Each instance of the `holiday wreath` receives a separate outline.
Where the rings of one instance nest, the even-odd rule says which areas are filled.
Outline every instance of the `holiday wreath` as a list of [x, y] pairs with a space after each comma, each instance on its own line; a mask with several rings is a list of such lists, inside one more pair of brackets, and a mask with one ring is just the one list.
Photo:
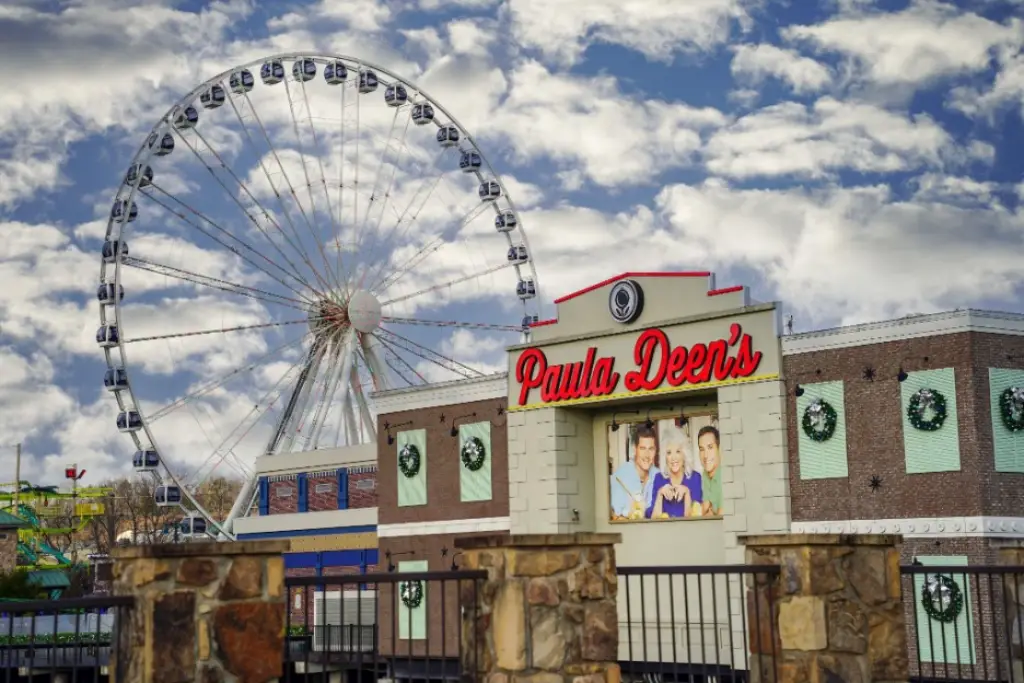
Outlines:
[[1016, 387], [1010, 387], [1002, 392], [999, 399], [999, 403], [1002, 420], [1005, 427], [1012, 432], [1018, 432], [1024, 430], [1024, 389]]
[[403, 475], [408, 478], [412, 478], [419, 473], [421, 465], [421, 456], [418, 448], [413, 444], [406, 444], [401, 449], [398, 456], [398, 462], [399, 468]]
[[470, 471], [474, 472], [479, 470], [483, 467], [486, 456], [486, 449], [482, 440], [478, 437], [472, 437], [465, 441], [460, 450], [460, 454], [463, 465]]
[[825, 400], [817, 398], [808, 405], [804, 411], [802, 419], [802, 428], [807, 437], [816, 442], [824, 442], [833, 437], [839, 419], [836, 410]]
[[416, 609], [422, 604], [424, 593], [422, 582], [418, 581], [403, 582], [400, 586], [400, 594], [403, 604], [410, 609]]
[[951, 623], [955, 621], [962, 611], [964, 604], [963, 594], [957, 583], [950, 577], [937, 574], [927, 579], [921, 593], [921, 605], [928, 617], [942, 623]]
[[[933, 389], [923, 388], [913, 394], [908, 402], [907, 413], [908, 420], [915, 429], [926, 431], [936, 431], [942, 427], [947, 416], [947, 405], [945, 397], [938, 391]], [[924, 419], [924, 414], [930, 408], [934, 414], [930, 419]]]

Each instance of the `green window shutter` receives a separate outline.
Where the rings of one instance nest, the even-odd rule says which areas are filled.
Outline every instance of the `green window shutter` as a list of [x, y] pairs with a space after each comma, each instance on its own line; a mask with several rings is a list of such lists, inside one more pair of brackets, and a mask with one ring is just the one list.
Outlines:
[[[796, 399], [800, 478], [804, 480], [848, 477], [848, 468], [844, 390], [844, 385], [841, 381], [801, 385], [805, 393]], [[804, 413], [814, 400], [819, 398], [827, 402], [836, 410], [837, 416], [836, 428], [832, 437], [826, 441], [818, 442], [808, 437], [802, 427]]]
[[[922, 607], [921, 597], [927, 576], [922, 574], [914, 574], [914, 599], [918, 648], [921, 661], [942, 664], [975, 665], [976, 655], [974, 640], [970, 575], [955, 574], [950, 577], [959, 585], [964, 597], [964, 607], [955, 622], [944, 624], [931, 620]], [[925, 566], [968, 566], [967, 556], [917, 556], [915, 559]]]
[[1004, 390], [1013, 387], [1024, 387], [1024, 371], [1011, 369], [989, 368], [990, 389], [990, 407], [991, 411], [995, 472], [1024, 473], [1024, 432], [1012, 432], [1004, 425], [1001, 414], [1000, 397]]
[[[900, 386], [901, 397], [900, 406], [904, 445], [906, 470], [907, 474], [961, 471], [958, 420], [956, 400], [956, 385], [954, 368], [944, 368], [935, 370], [911, 372]], [[942, 427], [935, 431], [925, 431], [914, 428], [907, 418], [907, 410], [911, 397], [920, 390], [925, 388], [939, 391], [946, 399], [947, 417]]]

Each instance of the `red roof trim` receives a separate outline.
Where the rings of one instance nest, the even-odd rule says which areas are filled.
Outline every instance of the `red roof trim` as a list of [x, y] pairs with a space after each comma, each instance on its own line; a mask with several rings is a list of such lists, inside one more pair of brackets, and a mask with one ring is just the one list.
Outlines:
[[530, 323], [528, 327], [533, 328], [554, 324], [558, 322], [557, 317], [552, 319], [548, 319]]
[[626, 278], [647, 277], [711, 277], [711, 272], [698, 272], [627, 272], [592, 285], [572, 293], [562, 296], [554, 301], [555, 304], [559, 304], [579, 296]]
[[741, 285], [725, 288], [712, 290], [707, 293], [708, 296], [715, 296], [727, 294], [737, 292], [742, 292], [745, 288], [745, 286]]

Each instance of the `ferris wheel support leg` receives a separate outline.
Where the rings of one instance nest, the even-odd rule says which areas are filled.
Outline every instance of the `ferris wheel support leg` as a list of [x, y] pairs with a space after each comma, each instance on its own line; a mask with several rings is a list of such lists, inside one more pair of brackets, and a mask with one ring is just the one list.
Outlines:
[[375, 424], [360, 383], [358, 373], [353, 369], [351, 376], [351, 390], [355, 398], [356, 404], [360, 413], [362, 425], [371, 442], [375, 442], [377, 435]]
[[378, 352], [380, 342], [376, 338], [371, 335], [362, 335], [360, 341], [363, 351], [364, 357], [372, 372], [375, 391], [381, 391], [389, 388], [387, 379], [386, 368]]
[[345, 441], [346, 445], [357, 445], [361, 440], [361, 433], [359, 429], [359, 423], [356, 417], [356, 412], [354, 403], [351, 396], [348, 396], [343, 405], [343, 416], [345, 424], [346, 434]]
[[306, 441], [306, 448], [316, 450], [319, 446], [319, 442], [329, 408], [333, 401], [339, 384], [342, 380], [342, 375], [345, 351], [343, 346], [337, 345], [332, 349], [331, 358], [327, 372], [326, 384], [315, 412], [311, 430]]
[[251, 507], [253, 501], [258, 493], [256, 486], [257, 478], [254, 474], [252, 477], [247, 477], [223, 525], [223, 530], [230, 534], [234, 534], [233, 525], [234, 520], [240, 517], [244, 517]]
[[311, 447], [315, 450], [318, 447], [326, 412], [330, 404], [334, 403], [334, 397], [340, 387], [342, 391], [341, 398], [345, 398], [345, 378], [351, 373], [355, 356], [355, 331], [349, 331], [340, 349], [340, 361], [337, 372], [331, 379], [331, 386], [324, 392], [328, 399], [324, 401], [318, 409], [317, 416], [315, 420], [316, 426]]
[[[303, 424], [304, 417], [309, 407], [309, 402], [314, 392], [316, 382], [307, 382], [303, 389], [302, 394], [297, 404], [298, 409], [289, 416], [289, 421], [285, 428], [283, 437], [277, 448], [273, 451], [274, 455], [290, 452], [298, 435], [299, 430]], [[316, 377], [322, 362], [326, 354], [326, 349], [322, 349], [312, 360], [309, 376]]]

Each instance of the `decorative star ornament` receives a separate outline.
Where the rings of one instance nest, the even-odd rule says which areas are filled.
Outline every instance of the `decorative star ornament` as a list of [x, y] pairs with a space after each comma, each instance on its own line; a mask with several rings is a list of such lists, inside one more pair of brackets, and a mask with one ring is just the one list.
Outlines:
[[865, 368], [863, 372], [863, 376], [864, 380], [869, 381], [874, 381], [875, 377], [875, 369], [869, 366]]
[[869, 486], [872, 492], [877, 492], [882, 486], [882, 479], [877, 475], [873, 475], [870, 480]]

